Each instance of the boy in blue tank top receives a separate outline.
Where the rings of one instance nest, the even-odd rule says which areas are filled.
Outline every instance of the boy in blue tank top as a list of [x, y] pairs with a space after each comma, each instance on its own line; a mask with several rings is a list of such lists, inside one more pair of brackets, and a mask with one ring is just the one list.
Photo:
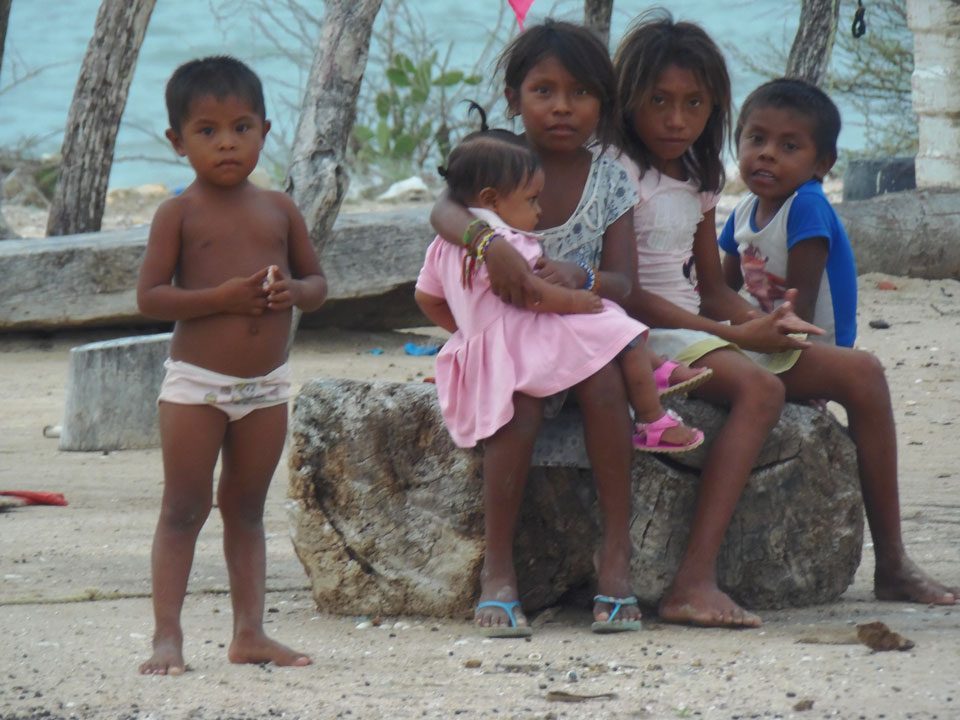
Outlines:
[[782, 302], [786, 288], [797, 288], [795, 311], [800, 317], [824, 329], [825, 335], [809, 338], [852, 348], [856, 335], [857, 276], [852, 249], [842, 223], [822, 190], [822, 181], [837, 159], [836, 145], [841, 123], [839, 111], [829, 97], [815, 86], [801, 80], [783, 78], [761, 85], [745, 100], [735, 132], [740, 173], [750, 191], [730, 215], [718, 241], [726, 255], [722, 263], [727, 283], [737, 291], [744, 287], [757, 307], [768, 313]]

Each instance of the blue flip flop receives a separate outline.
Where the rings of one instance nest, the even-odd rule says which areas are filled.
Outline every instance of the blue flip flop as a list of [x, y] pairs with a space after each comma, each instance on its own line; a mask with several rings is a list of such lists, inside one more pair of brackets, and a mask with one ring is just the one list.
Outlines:
[[638, 605], [638, 598], [634, 596], [619, 598], [602, 595], [595, 595], [594, 603], [600, 602], [609, 604], [614, 606], [607, 621], [594, 621], [591, 626], [591, 631], [598, 634], [606, 634], [638, 631], [642, 629], [642, 624], [640, 620], [622, 621], [615, 621], [616, 616], [624, 605]]
[[490, 638], [515, 638], [528, 637], [532, 635], [532, 627], [518, 625], [515, 614], [515, 609], [521, 607], [521, 603], [517, 600], [508, 602], [490, 600], [478, 603], [476, 610], [494, 606], [504, 611], [510, 622], [509, 626], [500, 625], [485, 627], [480, 627], [481, 634]]

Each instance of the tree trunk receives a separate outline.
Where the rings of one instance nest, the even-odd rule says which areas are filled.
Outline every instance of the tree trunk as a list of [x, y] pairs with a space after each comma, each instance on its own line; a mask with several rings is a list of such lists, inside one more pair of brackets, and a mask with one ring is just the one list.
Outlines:
[[356, 118], [358, 94], [368, 58], [370, 40], [374, 21], [381, 5], [381, 0], [329, 0], [325, 4], [323, 30], [307, 83], [300, 118], [294, 139], [291, 164], [286, 182], [286, 189], [304, 215], [310, 235], [319, 256], [329, 235], [348, 186], [348, 178], [344, 161], [348, 141]]
[[[0, 0], [0, 71], [2, 71], [2, 64], [4, 52], [5, 40], [12, 0]], [[2, 213], [2, 194], [0, 194], [0, 240], [15, 236], [14, 234], [6, 223]]]
[[12, 0], [0, 0], [0, 71], [2, 71], [2, 65], [4, 53], [5, 41], [9, 18]]
[[960, 104], [960, 4], [956, 0], [907, 0], [908, 25], [914, 34], [914, 70], [912, 80], [913, 107], [918, 117], [919, 149], [916, 160], [917, 188], [943, 188], [960, 189], [960, 126], [957, 112]]
[[614, 0], [584, 0], [584, 24], [598, 35], [605, 44], [609, 45], [609, 41], [611, 21]]
[[802, 79], [819, 86], [825, 79], [836, 34], [839, 15], [840, 0], [803, 0], [799, 26], [788, 59], [785, 75]]
[[102, 0], [93, 34], [83, 62], [69, 113], [62, 149], [62, 165], [48, 220], [47, 235], [63, 235], [100, 230], [116, 138], [138, 55], [154, 5], [156, 0]]

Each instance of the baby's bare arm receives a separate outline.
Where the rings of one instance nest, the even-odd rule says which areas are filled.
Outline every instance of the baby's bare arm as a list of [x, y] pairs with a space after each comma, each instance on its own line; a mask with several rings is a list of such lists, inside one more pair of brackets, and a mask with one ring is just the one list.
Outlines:
[[538, 312], [551, 312], [561, 314], [597, 313], [602, 311], [603, 307], [601, 298], [593, 292], [581, 289], [572, 289], [551, 283], [534, 275], [533, 286], [538, 291], [540, 298], [539, 302], [528, 296], [526, 308]]
[[180, 259], [182, 243], [183, 202], [176, 197], [162, 204], [154, 216], [137, 285], [137, 300], [140, 311], [149, 317], [169, 321], [188, 320], [223, 313], [261, 315], [267, 304], [262, 284], [267, 272], [266, 267], [247, 277], [232, 278], [215, 287], [187, 289], [173, 285], [172, 281]]
[[414, 295], [416, 303], [423, 313], [432, 323], [452, 333], [457, 331], [457, 325], [448, 304], [444, 298], [428, 294], [416, 289]]

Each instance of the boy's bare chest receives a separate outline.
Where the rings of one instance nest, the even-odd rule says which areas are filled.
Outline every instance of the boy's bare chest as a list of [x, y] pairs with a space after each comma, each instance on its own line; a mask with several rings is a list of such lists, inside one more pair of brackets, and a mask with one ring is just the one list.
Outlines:
[[231, 277], [239, 275], [249, 275], [270, 264], [278, 264], [286, 269], [288, 250], [288, 229], [286, 219], [282, 214], [271, 209], [259, 207], [247, 209], [239, 208], [229, 213], [185, 215], [181, 232], [181, 266], [206, 278]]

